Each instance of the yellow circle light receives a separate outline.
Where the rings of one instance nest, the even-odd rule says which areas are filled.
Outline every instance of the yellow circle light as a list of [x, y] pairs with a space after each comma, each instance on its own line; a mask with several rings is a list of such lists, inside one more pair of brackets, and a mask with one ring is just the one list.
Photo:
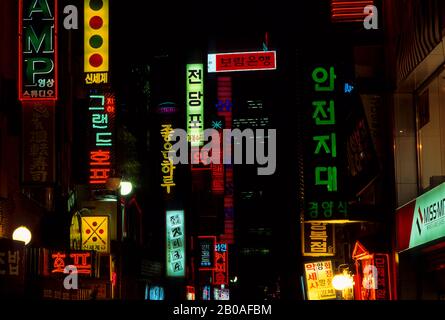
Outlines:
[[13, 237], [13, 240], [25, 242], [25, 246], [26, 245], [30, 242], [32, 237], [31, 233], [27, 227], [21, 226], [14, 230], [12, 237]]
[[337, 290], [343, 290], [348, 288], [352, 288], [354, 284], [353, 280], [351, 276], [342, 274], [343, 275], [337, 275], [333, 277], [332, 282], [333, 287]]

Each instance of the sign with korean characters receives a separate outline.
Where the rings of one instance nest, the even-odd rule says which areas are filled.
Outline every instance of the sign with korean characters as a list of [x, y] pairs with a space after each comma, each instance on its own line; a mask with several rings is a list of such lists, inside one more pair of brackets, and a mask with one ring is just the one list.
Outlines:
[[204, 75], [203, 64], [187, 64], [186, 69], [186, 95], [187, 121], [186, 121], [188, 137], [192, 147], [203, 146], [204, 114]]
[[84, 0], [84, 61], [85, 83], [87, 85], [94, 85], [107, 84], [109, 81], [108, 71], [109, 73], [109, 0]]
[[343, 113], [341, 101], [338, 97], [337, 91], [339, 86], [335, 66], [328, 64], [319, 64], [312, 68], [308, 74], [310, 81], [307, 90], [307, 103], [305, 123], [308, 140], [304, 145], [305, 151], [305, 204], [304, 217], [305, 221], [324, 220], [344, 220], [348, 218], [348, 206], [344, 196], [345, 191], [344, 184], [344, 162], [345, 149], [342, 142], [341, 119], [343, 119]]
[[58, 13], [57, 0], [19, 0], [19, 52], [18, 65], [19, 73], [18, 78], [19, 84], [18, 86], [19, 100], [24, 101], [57, 100], [58, 91], [57, 86], [57, 25]]
[[334, 275], [331, 261], [322, 261], [318, 262], [304, 263], [305, 270], [307, 298], [309, 300], [321, 300], [336, 299], [336, 291], [332, 284], [332, 280]]
[[170, 154], [172, 147], [172, 136], [174, 132], [171, 123], [164, 122], [161, 126], [160, 134], [161, 136], [161, 175], [162, 177], [160, 186], [162, 187], [164, 197], [168, 197], [168, 195], [172, 195], [175, 186], [176, 186], [174, 178], [174, 170], [177, 168], [174, 165], [172, 157]]
[[110, 240], [109, 235], [109, 216], [82, 216], [81, 220], [82, 238], [82, 250], [88, 250], [108, 253], [109, 251]]
[[377, 253], [365, 256], [356, 260], [356, 270], [359, 288], [357, 298], [359, 300], [391, 300], [392, 296], [391, 275], [389, 263], [389, 255]]
[[63, 274], [66, 266], [71, 265], [77, 267], [77, 273], [80, 274], [90, 276], [92, 275], [92, 258], [90, 252], [64, 252], [59, 251], [50, 253], [50, 274]]
[[22, 297], [24, 293], [25, 273], [25, 256], [24, 243], [20, 241], [16, 241], [5, 238], [0, 238], [0, 298]]
[[335, 256], [335, 229], [334, 224], [331, 224], [319, 222], [304, 222], [302, 227], [303, 235], [302, 233], [303, 241], [302, 243], [303, 247], [303, 256]]
[[197, 246], [199, 254], [198, 265], [199, 270], [213, 270], [214, 266], [215, 252], [216, 236], [198, 236], [197, 241]]
[[55, 182], [55, 111], [54, 107], [45, 103], [38, 103], [34, 102], [31, 106], [29, 102], [24, 102], [22, 110], [23, 121], [22, 132], [22, 183], [29, 185], [49, 185]]
[[115, 96], [111, 93], [103, 93], [101, 94], [89, 94], [88, 117], [88, 122], [89, 126], [87, 127], [89, 138], [89, 148], [88, 152], [89, 160], [89, 183], [92, 188], [103, 188], [111, 174], [113, 162], [114, 132], [115, 108]]
[[185, 231], [184, 210], [173, 210], [166, 212], [166, 272], [168, 277], [185, 277]]
[[229, 283], [228, 258], [228, 243], [217, 243], [215, 246], [215, 266], [213, 270], [213, 285], [226, 285]]
[[208, 73], [217, 72], [251, 71], [266, 70], [276, 70], [276, 51], [257, 51], [255, 52], [247, 52], [225, 53], [208, 54]]

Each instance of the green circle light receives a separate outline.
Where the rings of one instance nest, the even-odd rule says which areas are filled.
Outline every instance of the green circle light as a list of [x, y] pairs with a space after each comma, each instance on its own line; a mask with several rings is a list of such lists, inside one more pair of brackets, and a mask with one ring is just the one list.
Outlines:
[[94, 35], [89, 39], [89, 43], [91, 47], [96, 49], [101, 47], [103, 43], [103, 40], [101, 36], [97, 35]]
[[95, 10], [96, 11], [100, 10], [103, 6], [103, 1], [101, 0], [90, 0], [90, 3], [89, 4], [91, 9]]

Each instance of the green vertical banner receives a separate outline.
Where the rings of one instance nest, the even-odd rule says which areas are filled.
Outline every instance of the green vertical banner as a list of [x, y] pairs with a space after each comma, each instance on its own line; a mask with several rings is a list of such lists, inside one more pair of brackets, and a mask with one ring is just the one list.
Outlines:
[[166, 212], [166, 272], [168, 277], [185, 277], [185, 235], [184, 210], [173, 210]]
[[308, 140], [305, 144], [305, 198], [304, 221], [321, 221], [344, 220], [348, 219], [348, 211], [345, 195], [345, 160], [344, 135], [342, 127], [344, 126], [344, 107], [341, 95], [341, 81], [338, 68], [332, 63], [319, 63], [313, 65], [305, 74], [307, 86], [305, 90], [306, 94], [305, 131]]
[[203, 64], [187, 64], [186, 69], [186, 94], [187, 116], [187, 134], [192, 147], [203, 146], [204, 114], [204, 93]]

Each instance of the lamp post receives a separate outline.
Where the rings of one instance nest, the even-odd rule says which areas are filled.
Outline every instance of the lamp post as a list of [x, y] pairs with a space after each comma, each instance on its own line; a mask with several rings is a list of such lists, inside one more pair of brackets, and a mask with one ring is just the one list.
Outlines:
[[349, 266], [347, 265], [339, 265], [338, 269], [340, 273], [334, 276], [332, 280], [332, 284], [335, 289], [339, 291], [342, 291], [342, 299], [345, 300], [354, 300], [353, 293], [354, 281], [352, 276], [349, 271]]
[[20, 241], [24, 242], [26, 246], [27, 245], [30, 243], [30, 242], [32, 238], [32, 235], [30, 231], [27, 227], [23, 226], [19, 226], [21, 227], [16, 228], [12, 235], [13, 240]]

